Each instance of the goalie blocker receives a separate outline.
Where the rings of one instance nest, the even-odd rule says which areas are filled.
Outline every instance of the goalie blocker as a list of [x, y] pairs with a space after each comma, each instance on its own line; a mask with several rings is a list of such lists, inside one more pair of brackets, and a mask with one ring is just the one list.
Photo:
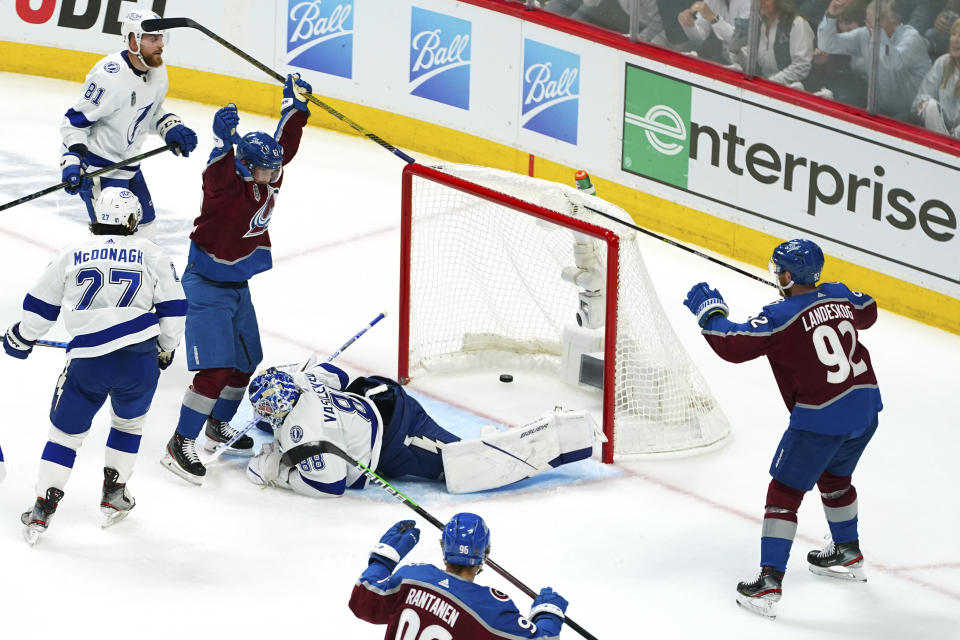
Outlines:
[[343, 494], [346, 489], [363, 488], [367, 481], [362, 472], [322, 446], [331, 442], [353, 460], [389, 479], [408, 475], [437, 481], [445, 479], [448, 490], [455, 493], [480, 491], [510, 484], [564, 464], [590, 457], [598, 437], [602, 438], [593, 419], [585, 412], [556, 410], [524, 427], [502, 432], [488, 425], [479, 439], [464, 441], [439, 426], [396, 381], [381, 376], [361, 377], [350, 382], [345, 372], [326, 362], [300, 374], [270, 369], [254, 378], [248, 393], [255, 412], [272, 423], [276, 442], [265, 444], [247, 467], [247, 477], [257, 485], [282, 487], [310, 497], [329, 497]]

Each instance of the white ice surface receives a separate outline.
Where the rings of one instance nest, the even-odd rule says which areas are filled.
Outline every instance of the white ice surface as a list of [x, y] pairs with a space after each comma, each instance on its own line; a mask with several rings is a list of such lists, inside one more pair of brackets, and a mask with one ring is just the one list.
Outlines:
[[[569, 474], [506, 492], [453, 497], [425, 483], [402, 484], [411, 496], [442, 521], [460, 509], [480, 512], [493, 528], [493, 559], [536, 590], [549, 584], [570, 600], [569, 615], [598, 638], [960, 638], [960, 483], [956, 367], [960, 357], [960, 337], [881, 311], [877, 325], [861, 336], [873, 355], [885, 403], [879, 431], [855, 474], [869, 583], [847, 584], [815, 577], [806, 570], [804, 556], [827, 531], [817, 493], [806, 496], [778, 620], [771, 622], [737, 609], [734, 584], [756, 572], [768, 463], [788, 417], [765, 361], [728, 365], [711, 353], [681, 301], [689, 285], [704, 279], [721, 289], [738, 320], [773, 298], [773, 290], [680, 250], [642, 237], [649, 269], [675, 329], [726, 411], [735, 431], [725, 446], [700, 456], [651, 458], [604, 467], [591, 461], [569, 466]], [[3, 421], [0, 438], [9, 474], [0, 489], [0, 627], [5, 637], [109, 634], [135, 638], [244, 637], [382, 638], [383, 630], [355, 620], [345, 604], [369, 549], [387, 527], [414, 514], [375, 488], [337, 500], [314, 502], [280, 490], [259, 490], [245, 480], [241, 460], [224, 458], [211, 467], [203, 487], [189, 485], [156, 464], [176, 422], [183, 392], [190, 380], [181, 352], [159, 384], [130, 486], [139, 503], [128, 520], [101, 531], [97, 511], [107, 417], [98, 414], [51, 528], [32, 550], [22, 541], [18, 514], [32, 503], [38, 459], [46, 439], [49, 401], [64, 359], [59, 351], [37, 347], [26, 362], [0, 357]], [[313, 349], [327, 355], [382, 309], [391, 315], [343, 355], [339, 362], [353, 372], [395, 375], [400, 160], [367, 140], [310, 128], [287, 175], [271, 228], [276, 268], [251, 280], [268, 364], [295, 361]], [[76, 84], [0, 73], [0, 203], [59, 182], [59, 120], [78, 92]], [[5, 327], [18, 319], [24, 294], [57, 248], [85, 234], [86, 215], [77, 199], [58, 193], [0, 213], [0, 319]], [[216, 107], [170, 100], [167, 105], [200, 134], [200, 148], [187, 160], [166, 153], [143, 164], [158, 211], [160, 241], [183, 267], [188, 231], [200, 205], [200, 174], [211, 145], [210, 120]], [[411, 387], [438, 414], [468, 430], [486, 421], [516, 424], [536, 416], [519, 414], [512, 400], [531, 391], [521, 373], [508, 389], [491, 373], [473, 381], [416, 380]], [[422, 521], [423, 539], [408, 559], [436, 563], [438, 532]], [[530, 600], [491, 570], [479, 580], [504, 590], [525, 610]], [[241, 130], [274, 129], [276, 120], [241, 113]], [[554, 397], [541, 398], [546, 409], [565, 400], [559, 386]], [[59, 325], [47, 338], [65, 338]]]

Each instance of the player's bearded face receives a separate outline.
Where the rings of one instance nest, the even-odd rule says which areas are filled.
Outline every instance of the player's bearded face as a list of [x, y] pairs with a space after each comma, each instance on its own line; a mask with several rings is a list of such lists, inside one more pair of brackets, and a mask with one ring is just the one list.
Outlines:
[[148, 66], [154, 68], [161, 66], [163, 62], [162, 56], [164, 44], [164, 38], [162, 35], [150, 34], [143, 34], [141, 37], [140, 49], [141, 55]]

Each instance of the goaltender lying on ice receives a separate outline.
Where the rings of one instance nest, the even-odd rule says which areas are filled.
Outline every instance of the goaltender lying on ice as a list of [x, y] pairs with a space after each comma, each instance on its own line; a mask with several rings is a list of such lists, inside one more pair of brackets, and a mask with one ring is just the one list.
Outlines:
[[272, 425], [275, 441], [265, 443], [247, 467], [247, 477], [257, 485], [285, 487], [310, 497], [341, 496], [346, 489], [363, 489], [367, 480], [359, 469], [330, 454], [318, 454], [291, 467], [281, 462], [282, 453], [297, 445], [314, 442], [331, 442], [368, 468], [390, 479], [407, 475], [445, 481], [448, 492], [463, 493], [502, 487], [562, 465], [590, 457], [603, 436], [590, 415], [581, 411], [554, 411], [529, 424], [503, 432], [486, 426], [480, 439], [464, 441], [440, 427], [397, 381], [381, 376], [359, 377], [350, 382], [346, 372], [326, 362], [301, 370], [299, 366], [269, 369], [255, 377], [249, 385], [249, 396], [255, 412]]

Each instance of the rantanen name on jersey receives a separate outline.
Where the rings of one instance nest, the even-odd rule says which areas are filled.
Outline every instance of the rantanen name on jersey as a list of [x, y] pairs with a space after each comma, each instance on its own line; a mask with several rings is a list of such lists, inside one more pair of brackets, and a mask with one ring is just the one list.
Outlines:
[[94, 260], [108, 260], [120, 262], [143, 264], [143, 256], [142, 251], [136, 249], [114, 248], [103, 248], [86, 251], [78, 251], [74, 253], [74, 265]]
[[421, 608], [438, 617], [452, 628], [455, 624], [460, 614], [459, 610], [453, 605], [440, 597], [436, 594], [431, 592], [414, 588], [411, 588], [406, 599], [405, 604]]

